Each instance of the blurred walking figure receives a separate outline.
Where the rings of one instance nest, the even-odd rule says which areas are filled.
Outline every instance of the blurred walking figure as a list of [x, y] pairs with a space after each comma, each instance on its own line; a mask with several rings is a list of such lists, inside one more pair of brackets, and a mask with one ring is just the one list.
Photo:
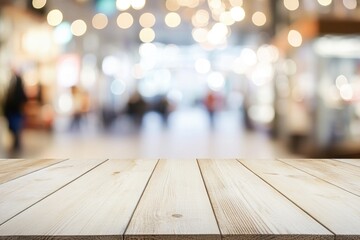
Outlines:
[[79, 130], [81, 127], [81, 125], [85, 116], [88, 112], [90, 107], [89, 99], [87, 94], [76, 86], [71, 87], [71, 92], [73, 100], [73, 114], [71, 123], [70, 128], [70, 130]]
[[26, 96], [21, 76], [17, 73], [15, 69], [12, 69], [13, 73], [9, 86], [5, 94], [4, 104], [3, 109], [4, 107], [4, 115], [8, 123], [8, 127], [13, 139], [13, 142], [11, 147], [13, 151], [17, 151], [21, 149], [21, 132], [23, 127], [24, 121], [24, 106], [27, 100], [27, 96]]

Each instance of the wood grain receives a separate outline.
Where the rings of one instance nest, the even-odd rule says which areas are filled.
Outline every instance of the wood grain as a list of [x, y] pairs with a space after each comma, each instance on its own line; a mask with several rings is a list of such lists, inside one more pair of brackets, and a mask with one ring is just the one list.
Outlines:
[[[71, 159], [73, 160], [68, 160], [38, 171], [32, 173], [5, 183], [0, 185], [0, 225], [6, 221], [25, 209], [36, 203], [47, 196], [98, 165], [106, 160], [92, 159], [94, 160], [85, 159], [81, 160], [79, 159]], [[50, 212], [50, 209], [46, 210]]]
[[349, 164], [360, 167], [360, 159], [333, 159], [331, 160], [343, 162]]
[[333, 233], [331, 233], [278, 192], [239, 163], [235, 160], [199, 160], [199, 164], [220, 228], [223, 238], [231, 239], [271, 239], [334, 239]]
[[220, 233], [207, 194], [196, 160], [177, 161], [173, 160], [160, 160], [136, 209], [125, 234], [125, 239], [220, 239]]
[[360, 196], [360, 169], [349, 164], [338, 161], [333, 161], [325, 159], [311, 159], [307, 160], [299, 159], [285, 159], [280, 161], [282, 161], [297, 168], [317, 177], [346, 190]]
[[336, 234], [336, 239], [351, 239], [355, 235], [360, 235], [360, 198], [350, 193], [324, 181], [316, 177], [310, 175], [291, 166], [279, 161], [261, 161], [241, 160], [240, 162], [267, 182], [316, 219], [326, 227]]
[[112, 238], [115, 236], [121, 238], [137, 204], [148, 180], [156, 164], [157, 160], [109, 160], [70, 184], [14, 218], [0, 227], [0, 235], [40, 236], [49, 237], [57, 236], [59, 237], [74, 236], [86, 239], [87, 237]]
[[34, 159], [30, 160], [22, 159], [6, 159], [8, 160], [4, 160], [0, 161], [0, 184], [4, 183], [17, 178], [33, 172], [60, 162], [65, 160], [63, 159]]

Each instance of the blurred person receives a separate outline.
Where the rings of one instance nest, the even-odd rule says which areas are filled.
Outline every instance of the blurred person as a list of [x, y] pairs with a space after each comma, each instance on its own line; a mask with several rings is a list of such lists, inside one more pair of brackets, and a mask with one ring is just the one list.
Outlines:
[[10, 150], [17, 151], [21, 149], [21, 132], [23, 128], [24, 120], [24, 106], [27, 101], [27, 97], [25, 91], [22, 78], [15, 68], [12, 68], [12, 78], [10, 79], [10, 83], [7, 90], [5, 94], [3, 110], [6, 119], [8, 124], [8, 128], [12, 136], [13, 142]]
[[73, 101], [73, 111], [72, 118], [70, 126], [70, 130], [79, 130], [84, 120], [85, 116], [89, 110], [90, 106], [89, 97], [87, 93], [83, 92], [80, 88], [76, 86], [72, 86], [71, 88], [71, 92]]
[[146, 112], [147, 108], [147, 104], [146, 103], [142, 97], [138, 92], [135, 92], [130, 98], [127, 104], [126, 112], [134, 121], [137, 125], [141, 125], [143, 117]]
[[210, 123], [212, 128], [214, 125], [214, 118], [215, 112], [219, 110], [222, 106], [222, 100], [221, 96], [217, 94], [213, 91], [209, 91], [204, 100], [204, 104], [209, 115]]

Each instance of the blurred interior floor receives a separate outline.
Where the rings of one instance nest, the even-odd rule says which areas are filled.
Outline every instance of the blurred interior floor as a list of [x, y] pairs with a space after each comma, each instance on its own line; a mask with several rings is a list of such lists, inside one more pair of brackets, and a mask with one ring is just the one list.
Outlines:
[[23, 150], [16, 156], [11, 156], [3, 150], [0, 157], [35, 158], [172, 158], [176, 159], [187, 158], [273, 158], [277, 157], [284, 158], [295, 158], [300, 156], [290, 153], [285, 147], [284, 142], [279, 142], [272, 139], [267, 134], [245, 130], [243, 126], [240, 113], [232, 111], [220, 112], [215, 115], [213, 127], [205, 111], [200, 109], [178, 110], [169, 116], [167, 126], [164, 125], [161, 116], [151, 112], [145, 115], [141, 129], [136, 127], [128, 117], [121, 117], [114, 123], [110, 129], [102, 130], [96, 118], [88, 117], [79, 130], [73, 131], [68, 130], [69, 122], [65, 120], [57, 120], [56, 129], [52, 132], [25, 130], [23, 134]]

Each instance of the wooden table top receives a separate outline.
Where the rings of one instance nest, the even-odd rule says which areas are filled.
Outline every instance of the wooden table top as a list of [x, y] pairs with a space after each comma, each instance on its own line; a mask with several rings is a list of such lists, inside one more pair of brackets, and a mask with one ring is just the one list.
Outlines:
[[42, 160], [4, 159], [0, 161], [0, 239], [73, 239], [223, 239], [360, 239], [360, 159], [285, 159], [269, 160], [235, 159], [220, 160], [204, 159], [164, 160], [84, 159], [46, 159]]

